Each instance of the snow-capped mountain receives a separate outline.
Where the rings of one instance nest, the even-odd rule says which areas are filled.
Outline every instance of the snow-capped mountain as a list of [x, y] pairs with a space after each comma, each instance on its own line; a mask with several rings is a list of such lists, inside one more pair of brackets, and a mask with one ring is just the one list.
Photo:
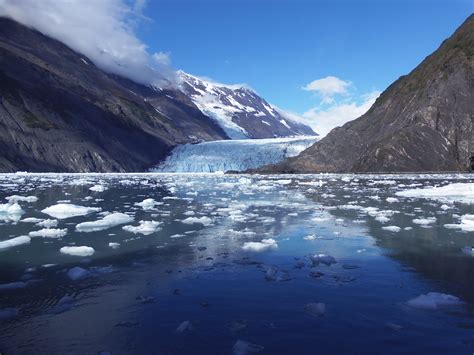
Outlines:
[[249, 169], [254, 169], [267, 164], [274, 164], [279, 162], [286, 158], [295, 156], [312, 145], [317, 141], [317, 137], [305, 136], [290, 138], [255, 139], [233, 140], [225, 140], [205, 142], [194, 144], [188, 144], [177, 146], [166, 159], [165, 161], [151, 171], [189, 173], [187, 172], [205, 173], [223, 171], [243, 171]]
[[231, 139], [265, 138], [286, 137], [305, 135], [315, 136], [315, 132], [309, 127], [290, 118], [290, 115], [270, 104], [249, 88], [242, 85], [229, 85], [219, 84], [196, 77], [179, 70], [180, 84], [180, 89], [191, 98], [194, 103], [203, 113], [217, 122]]

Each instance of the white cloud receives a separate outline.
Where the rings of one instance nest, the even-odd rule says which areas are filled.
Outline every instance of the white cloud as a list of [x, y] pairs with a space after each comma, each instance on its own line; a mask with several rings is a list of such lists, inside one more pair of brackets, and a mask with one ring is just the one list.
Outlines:
[[[132, 27], [144, 18], [141, 12], [145, 4], [145, 0], [137, 0], [133, 3], [125, 0], [0, 0], [0, 15], [11, 18], [27, 26], [35, 29], [66, 44], [74, 50], [86, 56], [99, 67], [106, 71], [126, 77], [143, 84], [152, 84], [158, 86], [164, 86], [175, 82], [175, 72], [169, 67], [169, 55], [165, 57], [165, 53], [150, 54], [145, 44], [136, 37]], [[161, 59], [157, 61], [154, 57]]]
[[303, 114], [304, 123], [305, 123], [312, 127], [314, 131], [318, 133], [322, 137], [326, 135], [334, 128], [342, 125], [347, 122], [355, 119], [366, 113], [380, 94], [379, 90], [374, 92], [368, 93], [361, 96], [362, 101], [359, 103], [353, 100], [346, 102], [338, 103], [325, 107], [316, 107], [309, 110]]
[[347, 94], [348, 89], [351, 85], [351, 82], [340, 79], [334, 76], [327, 76], [327, 77], [315, 80], [304, 86], [302, 89], [307, 91], [311, 91], [319, 94], [322, 98], [323, 103], [334, 103], [334, 96], [338, 94]]

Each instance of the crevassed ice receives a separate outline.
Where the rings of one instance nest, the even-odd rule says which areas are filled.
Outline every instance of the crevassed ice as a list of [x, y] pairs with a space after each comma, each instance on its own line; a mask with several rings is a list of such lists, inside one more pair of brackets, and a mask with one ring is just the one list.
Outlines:
[[179, 146], [173, 150], [164, 162], [152, 170], [158, 172], [211, 172], [227, 171], [231, 170], [240, 171], [259, 167], [264, 165], [278, 163], [286, 158], [295, 156], [313, 144], [317, 141], [317, 137], [300, 137], [296, 138], [255, 139], [237, 140], [229, 140], [205, 142], [197, 144], [188, 144]]

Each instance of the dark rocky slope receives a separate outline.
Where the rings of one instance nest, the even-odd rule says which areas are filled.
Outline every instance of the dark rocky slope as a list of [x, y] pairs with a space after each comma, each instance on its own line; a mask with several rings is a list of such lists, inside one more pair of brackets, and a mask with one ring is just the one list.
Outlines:
[[227, 138], [226, 134], [214, 121], [203, 115], [190, 99], [178, 90], [156, 90], [105, 73], [86, 58], [59, 42], [8, 19], [0, 18], [0, 172], [8, 172], [20, 170], [35, 171], [69, 171], [73, 172], [142, 171], [154, 165], [167, 154], [174, 145], [200, 140], [213, 140]]
[[279, 164], [262, 168], [258, 172], [380, 172], [465, 171], [470, 169], [469, 161], [474, 152], [474, 15], [471, 15], [457, 31], [408, 75], [401, 77], [382, 94], [368, 112], [359, 118], [333, 130], [323, 139], [300, 154]]

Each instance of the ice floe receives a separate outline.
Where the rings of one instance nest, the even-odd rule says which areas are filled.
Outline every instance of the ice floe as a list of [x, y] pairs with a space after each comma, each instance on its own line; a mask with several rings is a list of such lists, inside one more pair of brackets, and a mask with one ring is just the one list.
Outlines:
[[452, 295], [434, 292], [429, 292], [429, 293], [421, 295], [408, 301], [407, 304], [412, 307], [417, 308], [431, 310], [436, 310], [442, 308], [462, 305], [464, 302], [457, 297]]
[[435, 200], [443, 202], [459, 202], [467, 204], [474, 204], [474, 183], [454, 183], [439, 187], [435, 187], [416, 189], [411, 189], [403, 191], [396, 192], [397, 196], [405, 197], [420, 198], [426, 198]]
[[412, 221], [414, 224], [423, 225], [427, 225], [435, 223], [437, 221], [436, 217], [429, 217], [425, 218], [417, 218], [412, 220]]
[[314, 265], [323, 264], [327, 266], [329, 266], [332, 264], [336, 264], [337, 262], [335, 258], [329, 255], [325, 254], [315, 254], [310, 257], [311, 260]]
[[450, 229], [459, 229], [466, 232], [474, 232], [474, 215], [470, 214], [467, 214], [460, 217], [460, 223], [458, 224], [444, 224], [444, 227]]
[[88, 207], [82, 206], [66, 203], [61, 203], [46, 208], [40, 211], [51, 216], [58, 219], [65, 219], [79, 216], [83, 216], [102, 210], [98, 207]]
[[33, 203], [38, 201], [38, 198], [35, 196], [27, 196], [14, 195], [6, 197], [6, 200], [11, 204], [21, 202]]
[[67, 233], [67, 228], [63, 229], [49, 228], [44, 228], [42, 229], [37, 231], [33, 231], [29, 233], [29, 237], [34, 237], [53, 238], [60, 238], [64, 237]]
[[148, 235], [154, 233], [160, 229], [159, 226], [163, 223], [156, 221], [148, 221], [140, 220], [138, 226], [127, 225], [122, 227], [123, 230], [136, 234], [139, 233], [144, 235]]
[[148, 198], [139, 203], [135, 203], [135, 205], [140, 207], [145, 211], [147, 211], [154, 210], [157, 205], [161, 205], [163, 203], [158, 202], [151, 198]]
[[95, 185], [89, 188], [90, 191], [97, 192], [103, 192], [108, 189], [103, 185], [98, 184], [96, 185]]
[[391, 226], [385, 226], [381, 228], [384, 230], [386, 230], [392, 232], [400, 232], [401, 230], [401, 228], [397, 226], [393, 226], [393, 225]]
[[89, 256], [93, 255], [95, 251], [94, 248], [86, 246], [65, 246], [59, 249], [62, 254], [85, 257], [85, 256]]
[[83, 268], [77, 266], [68, 270], [67, 275], [69, 278], [70, 279], [74, 281], [82, 279], [89, 276], [90, 274], [91, 273], [87, 270]]
[[122, 213], [114, 213], [107, 215], [101, 219], [94, 221], [83, 222], [76, 225], [76, 230], [80, 232], [92, 232], [104, 230], [119, 225], [128, 223], [133, 222], [134, 218], [132, 216]]
[[268, 239], [264, 239], [260, 242], [246, 242], [242, 247], [243, 250], [249, 251], [253, 251], [258, 252], [270, 249], [274, 249], [278, 247], [278, 243], [274, 239], [270, 238]]
[[24, 211], [19, 204], [15, 202], [15, 203], [0, 204], [0, 220], [2, 220], [6, 222], [18, 222], [21, 218], [21, 216], [25, 213]]
[[189, 217], [181, 221], [182, 223], [189, 224], [201, 224], [204, 226], [208, 226], [212, 224], [213, 222], [214, 221], [210, 218], [205, 216], [201, 217]]
[[19, 236], [13, 238], [2, 241], [0, 241], [0, 251], [3, 250], [9, 249], [13, 247], [21, 245], [30, 243], [31, 239], [29, 236]]

